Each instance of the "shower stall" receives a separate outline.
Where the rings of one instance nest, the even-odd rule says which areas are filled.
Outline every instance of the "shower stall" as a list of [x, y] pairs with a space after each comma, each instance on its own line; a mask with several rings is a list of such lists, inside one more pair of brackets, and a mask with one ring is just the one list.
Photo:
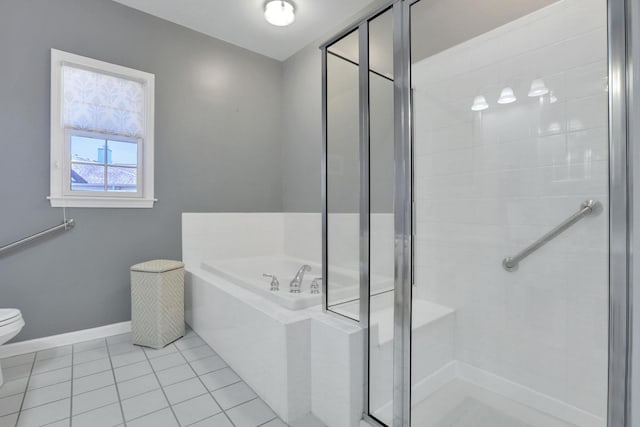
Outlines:
[[626, 162], [631, 121], [627, 121], [631, 91], [630, 6], [623, 0], [490, 0], [395, 0], [341, 32], [321, 47], [323, 62], [323, 303], [325, 311], [358, 321], [365, 331], [364, 418], [373, 425], [401, 427], [535, 426], [626, 427], [628, 423], [630, 200], [630, 165]]

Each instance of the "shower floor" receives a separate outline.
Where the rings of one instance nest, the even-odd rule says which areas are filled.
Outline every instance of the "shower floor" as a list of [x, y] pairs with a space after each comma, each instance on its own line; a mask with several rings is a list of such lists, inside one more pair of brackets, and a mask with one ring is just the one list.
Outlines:
[[412, 424], [424, 427], [576, 427], [576, 426], [545, 414], [529, 407], [465, 381], [461, 380], [454, 380], [446, 385], [426, 399], [413, 405]]

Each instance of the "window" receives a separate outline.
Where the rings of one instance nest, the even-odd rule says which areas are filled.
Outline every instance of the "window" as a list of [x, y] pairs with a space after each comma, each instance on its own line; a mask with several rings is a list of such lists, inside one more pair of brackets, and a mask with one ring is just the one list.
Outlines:
[[52, 49], [51, 90], [51, 194], [49, 199], [53, 207], [98, 207], [147, 208], [154, 207], [153, 186], [154, 75]]

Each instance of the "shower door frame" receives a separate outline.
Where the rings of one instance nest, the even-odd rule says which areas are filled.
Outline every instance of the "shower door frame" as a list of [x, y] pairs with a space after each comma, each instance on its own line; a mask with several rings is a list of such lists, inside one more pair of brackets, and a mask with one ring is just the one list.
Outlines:
[[[322, 249], [323, 275], [323, 311], [331, 312], [328, 302], [327, 187], [327, 49], [332, 44], [359, 28], [359, 88], [360, 212], [360, 323], [364, 333], [364, 356], [363, 419], [376, 426], [386, 426], [369, 414], [369, 334], [370, 294], [369, 271], [370, 249], [369, 216], [370, 212], [369, 175], [369, 90], [368, 23], [376, 17], [393, 7], [394, 89], [394, 144], [395, 166], [394, 223], [394, 340], [393, 427], [411, 427], [411, 345], [413, 196], [412, 165], [411, 42], [410, 6], [422, 0], [393, 0], [384, 2], [379, 8], [352, 24], [320, 46], [322, 53]], [[631, 427], [631, 377], [633, 320], [632, 309], [634, 266], [640, 266], [640, 257], [633, 258], [633, 188], [640, 188], [640, 174], [634, 172], [632, 157], [640, 161], [640, 148], [633, 144], [640, 135], [640, 121], [629, 120], [640, 113], [640, 59], [633, 52], [633, 36], [640, 34], [640, 7], [633, 4], [633, 0], [607, 0], [609, 144], [609, 325], [607, 427]]]

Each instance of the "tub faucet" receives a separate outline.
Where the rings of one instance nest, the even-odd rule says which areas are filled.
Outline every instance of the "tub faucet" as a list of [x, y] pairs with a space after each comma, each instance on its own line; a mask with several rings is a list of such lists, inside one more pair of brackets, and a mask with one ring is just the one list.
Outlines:
[[279, 290], [279, 282], [277, 278], [277, 276], [269, 274], [263, 273], [263, 277], [271, 278], [270, 289], [271, 292], [278, 292]]
[[302, 265], [291, 282], [290, 283], [290, 293], [300, 293], [301, 286], [305, 273], [311, 271], [311, 266], [304, 264], [306, 265]]

